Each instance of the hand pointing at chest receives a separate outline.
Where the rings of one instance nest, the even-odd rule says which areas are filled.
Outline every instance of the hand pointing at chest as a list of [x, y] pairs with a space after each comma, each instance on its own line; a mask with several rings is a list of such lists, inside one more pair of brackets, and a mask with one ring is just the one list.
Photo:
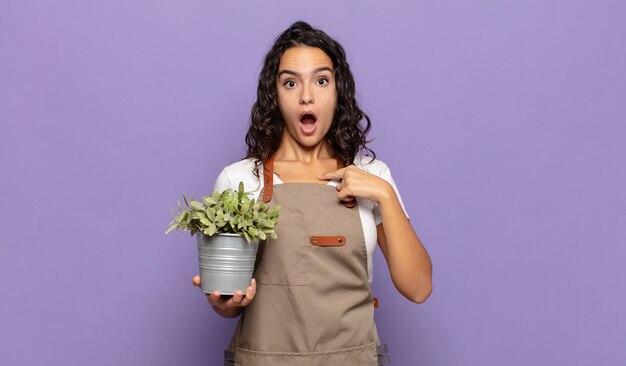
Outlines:
[[338, 194], [338, 198], [343, 201], [350, 201], [355, 197], [367, 199], [379, 203], [396, 195], [389, 183], [383, 179], [369, 173], [353, 165], [350, 165], [346, 167], [319, 175], [318, 178], [324, 180], [340, 179], [341, 181], [336, 187]]

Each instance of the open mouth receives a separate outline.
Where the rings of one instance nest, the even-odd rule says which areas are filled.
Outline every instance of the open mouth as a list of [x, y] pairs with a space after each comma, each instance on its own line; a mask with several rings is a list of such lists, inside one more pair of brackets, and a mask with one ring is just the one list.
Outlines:
[[303, 112], [300, 116], [300, 126], [303, 133], [307, 134], [311, 134], [315, 131], [316, 127], [316, 117], [314, 113], [310, 112]]

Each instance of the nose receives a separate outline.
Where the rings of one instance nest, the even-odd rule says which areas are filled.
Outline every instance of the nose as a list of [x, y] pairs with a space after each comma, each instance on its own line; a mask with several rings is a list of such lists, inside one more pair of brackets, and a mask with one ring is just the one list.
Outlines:
[[310, 104], [314, 102], [313, 94], [309, 86], [304, 86], [301, 93], [300, 98], [300, 104]]

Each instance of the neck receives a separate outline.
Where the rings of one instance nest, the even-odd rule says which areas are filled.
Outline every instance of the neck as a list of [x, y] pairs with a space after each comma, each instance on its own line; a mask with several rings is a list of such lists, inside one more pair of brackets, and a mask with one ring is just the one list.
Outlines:
[[299, 161], [307, 163], [311, 163], [318, 160], [332, 158], [333, 154], [329, 143], [323, 140], [319, 143], [311, 147], [303, 146], [288, 136], [288, 133], [284, 133], [282, 139], [280, 146], [275, 154], [275, 160]]

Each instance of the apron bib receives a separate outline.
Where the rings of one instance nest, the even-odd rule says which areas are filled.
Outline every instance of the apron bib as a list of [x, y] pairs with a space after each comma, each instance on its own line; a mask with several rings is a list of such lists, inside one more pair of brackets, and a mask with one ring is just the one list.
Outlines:
[[374, 309], [367, 271], [367, 252], [359, 212], [353, 203], [345, 204], [338, 200], [335, 186], [310, 183], [286, 183], [273, 186], [273, 158], [264, 163], [264, 186], [259, 198], [271, 206], [281, 205], [280, 219], [276, 227], [277, 239], [269, 239], [260, 243], [254, 275], [257, 283], [256, 297], [244, 308], [225, 358], [225, 365], [254, 366], [316, 366], [343, 365], [376, 366], [387, 360], [386, 347], [378, 345], [378, 337], [374, 323]]

